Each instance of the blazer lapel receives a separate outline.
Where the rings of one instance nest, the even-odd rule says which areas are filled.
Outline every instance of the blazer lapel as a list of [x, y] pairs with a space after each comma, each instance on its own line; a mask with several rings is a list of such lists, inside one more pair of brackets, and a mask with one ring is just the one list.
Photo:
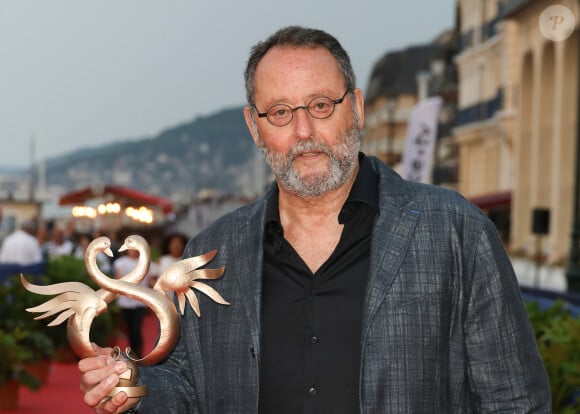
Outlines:
[[252, 354], [259, 355], [260, 349], [260, 319], [262, 280], [263, 254], [263, 237], [265, 214], [265, 209], [267, 197], [265, 197], [253, 214], [249, 215], [247, 220], [235, 230], [239, 233], [234, 236], [241, 242], [235, 244], [233, 253], [236, 257], [236, 267], [235, 271], [245, 311], [249, 320], [253, 345]]
[[403, 180], [386, 167], [373, 163], [379, 175], [379, 197], [380, 213], [373, 229], [369, 279], [366, 292], [365, 311], [363, 315], [362, 334], [362, 342], [366, 341], [366, 336], [375, 314], [388, 293], [403, 261], [414, 233], [417, 222], [421, 214], [419, 210], [414, 209], [409, 201], [409, 197], [405, 190], [405, 185]]

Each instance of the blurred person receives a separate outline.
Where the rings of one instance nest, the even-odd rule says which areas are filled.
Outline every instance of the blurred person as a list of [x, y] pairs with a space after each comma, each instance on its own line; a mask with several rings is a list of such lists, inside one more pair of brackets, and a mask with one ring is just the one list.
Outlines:
[[262, 198], [219, 219], [187, 243], [183, 257], [193, 257], [218, 249], [210, 267], [226, 266], [224, 276], [210, 283], [231, 305], [223, 307], [200, 295], [201, 318], [188, 307], [181, 321], [180, 339], [172, 353], [158, 365], [139, 368], [140, 381], [148, 386], [148, 395], [142, 399], [128, 398], [124, 391], [108, 397], [127, 365], [110, 357], [110, 349], [95, 348], [99, 355], [79, 361], [84, 399], [98, 414], [123, 412], [134, 406], [138, 413], [330, 413], [334, 414], [431, 413], [550, 413], [550, 386], [512, 267], [493, 224], [482, 211], [455, 192], [438, 187], [407, 181], [378, 159], [360, 152], [360, 134], [364, 120], [364, 96], [356, 84], [350, 59], [336, 38], [320, 30], [291, 26], [282, 29], [253, 47], [244, 73], [248, 104], [244, 109], [245, 121], [257, 147], [262, 150], [276, 178]]
[[[116, 301], [121, 311], [128, 330], [128, 336], [130, 347], [137, 355], [141, 356], [143, 348], [143, 338], [142, 331], [143, 319], [145, 315], [146, 307], [143, 303], [134, 299], [124, 296], [119, 296]], [[130, 249], [124, 252], [113, 264], [114, 274], [115, 278], [119, 279], [129, 273], [137, 266], [139, 258], [139, 251]], [[150, 272], [140, 283], [145, 286], [149, 285]]]
[[73, 255], [79, 259], [83, 259], [86, 249], [90, 243], [91, 239], [89, 235], [86, 233], [80, 233], [76, 235], [75, 240], [76, 238], [75, 244], [74, 251]]
[[4, 226], [3, 209], [1, 205], [0, 208], [0, 245], [1, 247], [2, 242], [6, 235], [5, 233]]
[[27, 220], [21, 223], [20, 228], [7, 236], [0, 247], [0, 263], [26, 265], [41, 263], [43, 260], [41, 248], [36, 237], [37, 225], [35, 221]]
[[[85, 253], [87, 248], [91, 241], [91, 236], [87, 233], [82, 233], [78, 235], [78, 241], [74, 251], [74, 256], [80, 259], [84, 259]], [[98, 252], [96, 259], [97, 265], [102, 272], [107, 275], [112, 275], [112, 267], [110, 258], [103, 252]]]
[[[160, 256], [157, 260], [151, 263], [150, 273], [153, 274], [149, 280], [149, 286], [153, 287], [156, 281], [170, 265], [180, 260], [181, 260], [185, 246], [189, 239], [185, 234], [179, 233], [171, 233], [165, 237], [161, 245]], [[168, 296], [173, 297], [173, 292], [167, 292]]]
[[48, 243], [50, 230], [49, 231], [50, 223], [43, 221], [39, 221], [37, 228], [36, 237], [43, 253], [43, 256], [46, 261], [48, 255], [45, 248], [47, 241]]
[[158, 274], [162, 274], [170, 265], [178, 261], [182, 258], [183, 252], [189, 239], [185, 234], [179, 233], [172, 233], [164, 238], [161, 250], [161, 256], [158, 261], [158, 268], [157, 270]]
[[11, 231], [8, 227], [8, 220], [4, 218], [3, 211], [3, 209], [0, 205], [0, 247], [5, 237], [13, 231], [13, 228]]
[[74, 251], [74, 245], [72, 241], [65, 237], [65, 231], [61, 228], [56, 226], [52, 228], [50, 234], [50, 238], [45, 244], [45, 249], [47, 253], [49, 259], [55, 258], [60, 256], [69, 255], [73, 255]]
[[163, 253], [163, 245], [165, 238], [155, 232], [150, 233], [147, 238], [148, 242], [149, 240], [151, 258], [152, 262], [157, 263], [159, 262], [159, 260]]

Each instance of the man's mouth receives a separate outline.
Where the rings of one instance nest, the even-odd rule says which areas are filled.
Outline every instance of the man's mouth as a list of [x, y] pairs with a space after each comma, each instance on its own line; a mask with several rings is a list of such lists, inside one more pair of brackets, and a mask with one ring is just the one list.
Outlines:
[[300, 156], [305, 157], [310, 157], [319, 155], [323, 152], [317, 151], [313, 151], [309, 152], [303, 152], [298, 154], [299, 158]]

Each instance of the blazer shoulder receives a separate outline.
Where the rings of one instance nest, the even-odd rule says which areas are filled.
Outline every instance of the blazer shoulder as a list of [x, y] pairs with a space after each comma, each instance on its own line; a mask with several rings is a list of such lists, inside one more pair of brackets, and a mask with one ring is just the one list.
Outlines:
[[190, 240], [186, 249], [186, 253], [195, 254], [194, 250], [213, 248], [212, 246], [227, 246], [232, 242], [234, 243], [243, 242], [242, 238], [247, 238], [260, 228], [264, 215], [266, 203], [266, 198], [259, 198], [224, 215], [214, 221]]
[[446, 216], [459, 216], [478, 220], [486, 220], [487, 218], [481, 209], [469, 201], [461, 194], [457, 191], [430, 184], [419, 183], [403, 179], [400, 175], [377, 159], [371, 159], [371, 164], [379, 176], [379, 185], [380, 203], [384, 205], [393, 205], [397, 207], [421, 212]]

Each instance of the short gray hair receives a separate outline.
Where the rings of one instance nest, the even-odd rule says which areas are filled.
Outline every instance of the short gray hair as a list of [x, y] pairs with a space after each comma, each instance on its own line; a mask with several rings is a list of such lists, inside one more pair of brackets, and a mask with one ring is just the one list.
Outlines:
[[313, 48], [321, 46], [326, 48], [336, 59], [344, 79], [346, 89], [352, 92], [356, 87], [356, 78], [348, 55], [336, 38], [329, 34], [321, 30], [296, 26], [289, 26], [279, 30], [264, 41], [258, 43], [251, 49], [251, 53], [247, 63], [246, 69], [244, 74], [247, 100], [250, 105], [254, 105], [255, 93], [255, 87], [254, 83], [255, 73], [258, 64], [267, 52], [274, 46], [285, 46], [308, 47]]

